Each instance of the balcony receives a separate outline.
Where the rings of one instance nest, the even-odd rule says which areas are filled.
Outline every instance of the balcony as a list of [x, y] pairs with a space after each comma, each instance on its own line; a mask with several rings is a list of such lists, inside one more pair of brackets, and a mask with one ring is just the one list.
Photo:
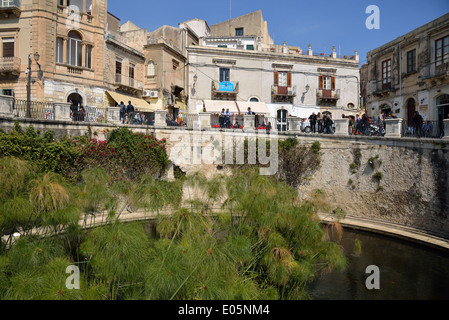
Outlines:
[[320, 100], [339, 100], [340, 98], [340, 89], [334, 90], [318, 89], [317, 92], [317, 98]]
[[3, 18], [9, 18], [11, 14], [17, 17], [20, 17], [21, 12], [20, 5], [20, 0], [0, 0], [0, 17]]
[[435, 65], [435, 75], [446, 74], [449, 72], [449, 62], [445, 62], [447, 63], [440, 63], [439, 65]]
[[272, 85], [272, 91], [271, 89], [272, 95], [273, 96], [294, 97], [296, 96], [296, 86], [284, 86]]
[[337, 102], [340, 98], [340, 89], [334, 90], [318, 89], [317, 92], [317, 104], [321, 106], [336, 106]]
[[143, 82], [141, 82], [133, 78], [120, 74], [116, 74], [115, 77], [115, 84], [118, 88], [124, 90], [122, 91], [127, 91], [134, 94], [140, 91], [141, 92], [143, 91], [144, 85], [143, 87]]
[[1, 75], [10, 74], [15, 75], [19, 75], [20, 71], [21, 61], [21, 59], [16, 57], [0, 57], [0, 73]]
[[239, 92], [239, 82], [233, 82], [227, 81], [221, 82], [212, 80], [211, 87], [212, 97], [213, 99], [224, 100], [235, 100]]

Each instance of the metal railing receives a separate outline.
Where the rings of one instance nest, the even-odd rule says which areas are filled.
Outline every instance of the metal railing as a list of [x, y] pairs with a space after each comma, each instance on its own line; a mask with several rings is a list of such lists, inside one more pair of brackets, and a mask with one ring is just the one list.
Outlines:
[[272, 90], [271, 88], [272, 95], [285, 96], [295, 96], [297, 95], [296, 86], [284, 86], [272, 85]]
[[181, 118], [182, 119], [181, 124], [182, 127], [192, 128], [199, 124], [199, 115], [197, 114], [190, 114], [186, 113], [188, 114], [183, 114]]
[[[237, 82], [225, 81], [220, 83], [219, 81], [212, 80], [211, 87], [212, 92], [223, 93], [239, 93], [239, 82]], [[224, 83], [228, 84], [226, 85], [228, 86], [223, 86]]]
[[122, 74], [116, 74], [115, 77], [115, 84], [120, 85], [128, 86], [129, 87], [140, 90], [143, 90], [143, 82], [137, 80], [133, 78], [126, 76]]
[[334, 90], [317, 89], [317, 96], [318, 98], [327, 99], [339, 99], [340, 97], [340, 89]]
[[106, 108], [88, 107], [85, 108], [86, 114], [85, 121], [89, 122], [102, 123], [106, 123], [107, 121], [107, 113], [106, 115], [107, 110]]
[[404, 122], [402, 126], [402, 137], [423, 138], [438, 138], [436, 139], [442, 138], [443, 134], [443, 124], [438, 121], [426, 121], [421, 125], [417, 125], [413, 123], [407, 124], [409, 123]]
[[212, 114], [211, 117], [211, 127], [213, 128], [230, 129], [239, 129], [243, 128], [244, 124], [244, 119], [243, 115], [237, 115], [233, 114], [229, 117], [223, 116], [219, 114]]
[[[30, 101], [30, 114], [32, 119], [39, 119], [54, 120], [54, 105], [51, 103], [42, 102]], [[28, 104], [26, 100], [21, 100], [15, 99], [13, 106], [13, 113], [14, 117], [25, 118], [27, 117]]]

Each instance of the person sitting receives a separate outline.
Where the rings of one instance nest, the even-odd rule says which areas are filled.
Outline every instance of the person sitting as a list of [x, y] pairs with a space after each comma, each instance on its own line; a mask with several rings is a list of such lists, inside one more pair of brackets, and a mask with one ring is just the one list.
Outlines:
[[431, 121], [426, 121], [428, 122], [424, 125], [423, 129], [424, 133], [424, 135], [427, 137], [431, 135], [433, 130], [433, 123], [432, 125]]

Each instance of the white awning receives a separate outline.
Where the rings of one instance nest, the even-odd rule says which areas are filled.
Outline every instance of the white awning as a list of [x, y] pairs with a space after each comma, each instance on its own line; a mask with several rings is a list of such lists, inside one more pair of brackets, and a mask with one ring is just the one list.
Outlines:
[[270, 111], [265, 103], [261, 102], [250, 102], [236, 101], [237, 105], [241, 113], [246, 114], [247, 114], [248, 110], [248, 108], [251, 108], [251, 111], [257, 114], [270, 114]]
[[116, 101], [119, 105], [122, 101], [125, 105], [128, 105], [128, 102], [131, 101], [131, 104], [135, 107], [136, 111], [147, 112], [154, 112], [154, 110], [157, 110], [156, 105], [152, 105], [150, 104], [146, 101], [140, 98], [135, 97], [119, 93], [112, 91], [106, 91], [106, 93], [110, 95], [112, 99]]
[[224, 109], [227, 110], [228, 108], [230, 112], [235, 114], [235, 113], [239, 114], [240, 112], [235, 101], [215, 100], [204, 100], [204, 104], [206, 111], [206, 112], [219, 113]]

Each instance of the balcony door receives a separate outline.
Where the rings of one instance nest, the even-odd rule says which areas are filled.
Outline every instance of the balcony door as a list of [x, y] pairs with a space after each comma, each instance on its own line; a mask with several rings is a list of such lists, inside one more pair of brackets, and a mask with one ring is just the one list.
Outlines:
[[230, 82], [230, 69], [228, 68], [220, 68], [219, 71], [220, 83], [225, 82]]
[[335, 77], [329, 76], [320, 76], [319, 79], [319, 89], [322, 90], [322, 97], [325, 98], [331, 98], [332, 96], [332, 91], [335, 90]]
[[288, 89], [291, 85], [291, 73], [289, 72], [275, 72], [274, 75], [274, 85], [278, 87], [277, 93], [281, 95], [287, 95], [288, 91]]

